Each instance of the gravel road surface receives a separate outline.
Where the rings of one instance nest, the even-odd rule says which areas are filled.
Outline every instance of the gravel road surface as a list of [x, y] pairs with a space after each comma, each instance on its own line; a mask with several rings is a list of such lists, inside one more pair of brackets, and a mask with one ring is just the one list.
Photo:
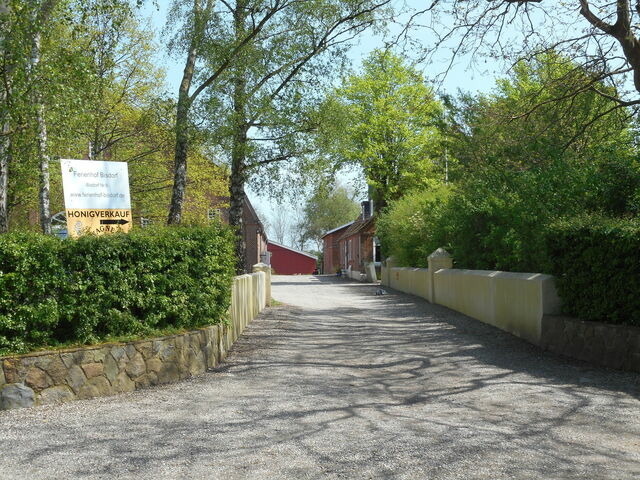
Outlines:
[[640, 376], [601, 369], [546, 353], [510, 335], [446, 309], [404, 294], [373, 295], [377, 287], [328, 277], [274, 277], [273, 297], [286, 304], [264, 312], [245, 332], [222, 367], [194, 379], [119, 396], [30, 409], [0, 412], [0, 479], [132, 478], [139, 479], [307, 479], [311, 478], [472, 479], [640, 479]]

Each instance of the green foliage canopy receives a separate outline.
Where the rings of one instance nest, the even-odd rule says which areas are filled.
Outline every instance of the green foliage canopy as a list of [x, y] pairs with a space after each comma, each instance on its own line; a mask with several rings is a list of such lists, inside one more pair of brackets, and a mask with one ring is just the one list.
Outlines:
[[[544, 238], [548, 227], [560, 218], [586, 214], [594, 214], [618, 217], [636, 215], [640, 196], [640, 172], [631, 122], [623, 110], [616, 110], [596, 122], [592, 121], [595, 114], [608, 111], [613, 105], [612, 101], [591, 90], [568, 99], [566, 103], [550, 103], [564, 90], [559, 80], [567, 77], [567, 72], [577, 67], [560, 56], [552, 53], [527, 64], [519, 64], [510, 78], [502, 80], [492, 95], [474, 98], [466, 96], [453, 108], [452, 125], [448, 132], [448, 144], [459, 163], [451, 176], [454, 184], [450, 195], [434, 199], [435, 204], [425, 209], [430, 193], [417, 194], [392, 206], [388, 218], [381, 218], [382, 231], [394, 240], [385, 247], [407, 265], [423, 265], [425, 254], [436, 247], [446, 247], [453, 254], [458, 266], [465, 268], [539, 272], [548, 269]], [[579, 69], [575, 75], [588, 75]], [[549, 90], [554, 83], [559, 90]], [[400, 230], [404, 235], [393, 235]]]
[[321, 237], [328, 231], [352, 221], [356, 218], [360, 211], [359, 205], [347, 188], [341, 185], [331, 185], [321, 184], [307, 200], [303, 209], [303, 218], [299, 229], [304, 243], [309, 240], [316, 242], [318, 250], [321, 250]]
[[328, 99], [324, 107], [330, 120], [323, 130], [320, 143], [335, 159], [338, 165], [347, 164], [360, 166], [372, 191], [377, 210], [383, 209], [388, 202], [399, 198], [409, 191], [432, 186], [444, 180], [444, 169], [441, 162], [443, 155], [443, 139], [440, 128], [443, 117], [443, 107], [418, 71], [407, 65], [402, 58], [388, 51], [376, 50], [363, 62], [362, 73], [348, 76], [343, 83]]

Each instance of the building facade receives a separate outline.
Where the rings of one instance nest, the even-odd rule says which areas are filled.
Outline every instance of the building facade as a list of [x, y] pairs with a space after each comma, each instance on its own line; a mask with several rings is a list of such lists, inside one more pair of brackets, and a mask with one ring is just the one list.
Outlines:
[[378, 268], [381, 260], [380, 246], [375, 233], [375, 218], [373, 214], [373, 205], [371, 201], [366, 201], [361, 203], [362, 211], [358, 218], [354, 221], [336, 228], [326, 233], [323, 237], [324, 273], [329, 274], [334, 273], [339, 270], [364, 273], [367, 263], [374, 263]]
[[[244, 265], [245, 271], [251, 272], [252, 266], [262, 261], [268, 264], [268, 239], [264, 227], [249, 200], [245, 195], [243, 213], [243, 236], [245, 244], [245, 252]], [[212, 202], [212, 207], [209, 211], [208, 215], [210, 220], [218, 218], [225, 223], [229, 223], [229, 197], [215, 197]]]
[[338, 239], [341, 269], [354, 271], [364, 272], [366, 263], [375, 262], [375, 220], [372, 216], [366, 219], [360, 219], [354, 222]]
[[271, 266], [275, 274], [283, 275], [306, 274], [311, 274], [315, 272], [317, 267], [317, 257], [302, 251], [294, 249], [272, 241], [268, 241], [268, 250], [271, 255]]
[[335, 273], [342, 268], [340, 257], [339, 239], [354, 222], [350, 222], [346, 224], [329, 231], [322, 236], [323, 244], [323, 260], [322, 273], [327, 274], [331, 274]]

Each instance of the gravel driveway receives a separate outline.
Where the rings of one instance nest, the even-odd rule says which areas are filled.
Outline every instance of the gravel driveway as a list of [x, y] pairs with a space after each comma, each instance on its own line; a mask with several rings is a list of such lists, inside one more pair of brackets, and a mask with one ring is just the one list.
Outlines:
[[309, 478], [506, 479], [640, 479], [640, 376], [620, 373], [547, 354], [512, 336], [451, 311], [404, 294], [374, 295], [376, 288], [331, 277], [274, 277], [273, 297], [287, 304], [264, 312], [244, 333], [221, 368], [188, 381], [113, 397], [31, 409], [0, 412], [0, 479], [124, 478], [303, 479]]

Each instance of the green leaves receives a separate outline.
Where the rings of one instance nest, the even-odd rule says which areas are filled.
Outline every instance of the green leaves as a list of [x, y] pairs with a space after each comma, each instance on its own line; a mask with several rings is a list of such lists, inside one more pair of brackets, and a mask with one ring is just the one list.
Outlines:
[[378, 216], [376, 223], [377, 233], [386, 256], [393, 256], [400, 266], [427, 267], [427, 256], [438, 248], [445, 246], [445, 242], [443, 215], [452, 192], [451, 188], [443, 185], [436, 188], [411, 193], [396, 201], [392, 202], [387, 210]]
[[558, 291], [562, 299], [565, 313], [587, 320], [627, 324], [640, 326], [640, 245], [640, 224], [637, 219], [631, 220], [610, 219], [597, 216], [581, 216], [573, 219], [560, 221], [553, 224], [545, 236], [546, 244], [549, 254], [550, 271], [555, 275]]
[[303, 213], [303, 219], [299, 227], [301, 231], [301, 245], [308, 240], [315, 241], [319, 250], [321, 250], [321, 236], [330, 230], [355, 220], [360, 210], [358, 203], [354, 201], [353, 197], [345, 187], [340, 185], [331, 184], [329, 185], [320, 185], [313, 194], [309, 198], [304, 206]]
[[116, 337], [150, 334], [172, 328], [188, 329], [224, 321], [230, 301], [230, 288], [234, 270], [232, 236], [227, 228], [215, 224], [209, 227], [155, 228], [129, 234], [99, 237], [87, 236], [74, 240], [64, 240], [32, 234], [9, 234], [0, 236], [0, 354], [71, 343], [89, 343]]
[[444, 178], [444, 172], [440, 170], [437, 164], [443, 152], [442, 138], [439, 127], [443, 112], [442, 105], [438, 102], [418, 71], [404, 64], [403, 60], [390, 52], [376, 50], [364, 61], [362, 74], [349, 76], [341, 88], [337, 89], [327, 103], [332, 111], [331, 124], [326, 126], [321, 144], [335, 157], [338, 163], [359, 165], [363, 168], [368, 184], [373, 188], [376, 205], [381, 209], [389, 202], [412, 190], [432, 186]]

